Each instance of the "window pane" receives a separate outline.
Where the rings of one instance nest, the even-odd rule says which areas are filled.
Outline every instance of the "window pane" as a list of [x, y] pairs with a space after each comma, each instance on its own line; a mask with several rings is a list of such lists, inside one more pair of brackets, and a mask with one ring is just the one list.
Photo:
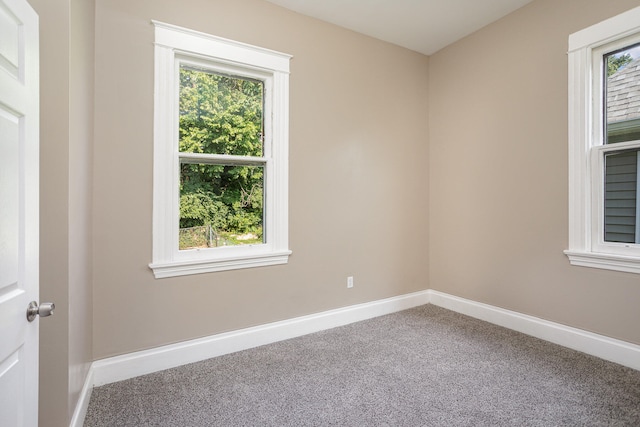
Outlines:
[[637, 197], [638, 155], [639, 149], [632, 149], [605, 155], [605, 241], [610, 242], [637, 243]]
[[263, 97], [264, 85], [262, 81], [248, 79], [180, 66], [180, 88], [179, 105], [180, 109], [179, 130], [179, 151], [193, 153], [220, 154], [252, 156], [263, 156]]
[[263, 166], [231, 166], [204, 164], [192, 164], [182, 163], [180, 174], [180, 227], [179, 250], [185, 249], [254, 244], [263, 243], [263, 210], [264, 198], [263, 194], [264, 182]]
[[640, 45], [634, 45], [605, 55], [606, 79], [604, 99], [606, 106], [606, 143], [613, 143], [640, 140]]

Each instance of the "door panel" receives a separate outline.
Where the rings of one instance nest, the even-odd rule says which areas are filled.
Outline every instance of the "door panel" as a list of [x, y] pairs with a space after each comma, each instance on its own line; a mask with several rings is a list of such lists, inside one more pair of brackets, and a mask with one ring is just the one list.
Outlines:
[[10, 6], [5, 8], [0, 7], [0, 65], [11, 74], [17, 77], [17, 71], [19, 67], [20, 39], [19, 41], [20, 29], [20, 23], [16, 16], [10, 10]]
[[18, 245], [19, 211], [18, 185], [19, 177], [18, 173], [19, 151], [19, 118], [6, 111], [0, 105], [0, 133], [2, 137], [0, 141], [0, 199], [3, 203], [0, 203], [0, 273], [0, 297], [18, 282], [18, 267], [19, 249]]
[[2, 419], [3, 425], [12, 426], [24, 425], [23, 421], [24, 405], [22, 397], [25, 389], [24, 378], [21, 374], [21, 368], [22, 350], [15, 352], [0, 363], [0, 414], [2, 414]]

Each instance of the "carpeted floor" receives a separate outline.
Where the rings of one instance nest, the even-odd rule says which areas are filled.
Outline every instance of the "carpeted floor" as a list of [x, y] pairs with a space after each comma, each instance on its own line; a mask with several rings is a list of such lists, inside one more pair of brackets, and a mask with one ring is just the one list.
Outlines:
[[640, 372], [431, 305], [427, 305], [397, 313], [104, 386], [94, 388], [84, 426], [454, 426], [640, 426]]

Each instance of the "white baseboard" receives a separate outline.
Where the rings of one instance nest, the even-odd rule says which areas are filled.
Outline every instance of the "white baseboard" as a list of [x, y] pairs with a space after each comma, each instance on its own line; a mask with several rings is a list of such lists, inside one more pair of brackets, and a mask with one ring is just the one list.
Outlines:
[[89, 371], [71, 422], [71, 427], [82, 427], [93, 387], [107, 384], [207, 359], [352, 323], [430, 303], [466, 315], [514, 330], [635, 369], [640, 371], [640, 346], [526, 315], [432, 290], [428, 290], [296, 318], [230, 332], [95, 361]]
[[429, 289], [429, 303], [466, 315], [517, 331], [569, 348], [635, 369], [640, 371], [640, 346], [627, 342], [619, 340], [523, 314], [454, 296]]
[[423, 291], [405, 295], [323, 312], [216, 335], [95, 361], [93, 365], [93, 385], [98, 386], [198, 361], [312, 333], [403, 310], [428, 303], [428, 291]]
[[70, 424], [70, 427], [83, 427], [84, 422], [87, 412], [94, 384], [94, 378], [93, 374], [94, 370], [92, 364], [89, 369], [82, 389], [74, 410]]

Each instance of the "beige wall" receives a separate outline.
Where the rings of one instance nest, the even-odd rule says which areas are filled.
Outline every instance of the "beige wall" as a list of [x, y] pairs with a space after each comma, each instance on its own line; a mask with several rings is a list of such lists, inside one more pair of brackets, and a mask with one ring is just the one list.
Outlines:
[[[184, 0], [100, 0], [96, 6], [96, 83], [94, 194], [94, 358], [97, 359], [212, 334], [427, 289], [427, 57], [299, 15], [260, 0]], [[290, 248], [294, 251], [288, 265], [156, 280], [148, 266], [151, 260], [153, 117], [153, 19], [292, 54], [291, 71], [290, 182]], [[355, 288], [346, 290], [346, 276], [355, 276]]]
[[40, 301], [54, 301], [57, 309], [52, 317], [40, 320], [40, 372], [39, 417], [41, 426], [64, 426], [68, 425], [92, 358], [91, 237], [91, 156], [93, 101], [93, 2], [84, 0], [29, 0], [40, 17], [41, 142], [40, 147], [41, 166], [40, 193], [41, 214], [40, 225]]
[[429, 65], [430, 223], [430, 288], [640, 344], [640, 287], [637, 275], [571, 266], [563, 252], [568, 243], [567, 96], [567, 43], [569, 34], [640, 4], [638, 0], [539, 0], [432, 56]]
[[69, 0], [29, 0], [40, 17], [40, 98], [41, 120], [40, 156], [41, 160], [40, 177], [40, 301], [51, 301], [57, 303], [54, 316], [40, 320], [40, 374], [39, 415], [40, 425], [62, 426], [68, 423], [68, 381], [69, 377], [68, 292], [69, 268], [68, 247], [69, 189], [68, 185], [69, 155]]

